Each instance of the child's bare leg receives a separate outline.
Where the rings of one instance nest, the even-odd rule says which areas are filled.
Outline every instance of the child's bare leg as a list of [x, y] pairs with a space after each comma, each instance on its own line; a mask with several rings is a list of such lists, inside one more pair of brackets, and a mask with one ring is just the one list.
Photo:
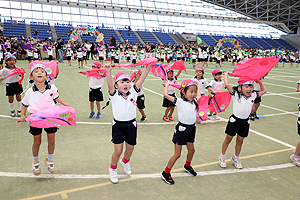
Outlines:
[[167, 165], [168, 168], [171, 169], [177, 160], [178, 159], [179, 159], [181, 155], [182, 145], [175, 144], [175, 150], [174, 154], [170, 159]]
[[188, 142], [187, 141], [187, 146], [186, 144], [188, 152], [187, 156], [187, 160], [185, 161], [191, 162], [194, 154], [195, 152], [194, 143]]
[[145, 113], [143, 109], [138, 109], [142, 116], [145, 116]]
[[112, 155], [112, 163], [110, 163], [114, 166], [116, 166], [120, 156], [122, 154], [123, 148], [123, 143], [119, 144], [114, 144], [114, 153]]
[[300, 142], [299, 142], [296, 148], [295, 153], [296, 156], [300, 156]]
[[173, 105], [170, 109], [170, 115], [172, 115], [174, 111], [175, 107]]
[[100, 113], [101, 109], [99, 100], [98, 102], [97, 100], [96, 102], [98, 113]]
[[54, 153], [55, 145], [55, 133], [47, 133], [48, 143], [48, 152], [49, 154], [53, 154]]
[[168, 116], [169, 110], [170, 112], [171, 107], [167, 107], [165, 111], [165, 116]]
[[94, 101], [90, 101], [90, 107], [92, 113], [94, 110]]
[[241, 150], [244, 138], [245, 137], [238, 136], [240, 135], [237, 135], [235, 149], [235, 154], [238, 158], [239, 157]]
[[40, 144], [41, 144], [41, 134], [39, 135], [33, 136], [34, 142], [33, 140], [32, 151], [34, 157], [38, 156]]
[[125, 141], [125, 146], [126, 148], [124, 153], [124, 157], [126, 160], [130, 160], [130, 158], [134, 149], [134, 145], [131, 145], [126, 142]]
[[227, 134], [226, 133], [226, 137], [222, 145], [222, 155], [225, 155], [227, 149], [229, 145], [232, 140], [233, 136], [231, 136]]

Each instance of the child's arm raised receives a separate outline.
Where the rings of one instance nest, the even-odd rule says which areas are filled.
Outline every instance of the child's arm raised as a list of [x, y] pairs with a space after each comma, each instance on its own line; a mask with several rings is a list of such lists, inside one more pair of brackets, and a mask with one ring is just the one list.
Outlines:
[[224, 80], [225, 86], [230, 93], [232, 94], [234, 91], [234, 90], [229, 84], [228, 75], [228, 71], [225, 71], [223, 72], [224, 76]]
[[164, 93], [164, 97], [169, 100], [169, 101], [174, 102], [175, 98], [175, 97], [169, 95], [168, 93], [169, 83], [167, 82], [163, 85], [165, 85]]
[[141, 87], [149, 72], [151, 67], [151, 64], [149, 64], [146, 68], [137, 82], [136, 85], [136, 86], [139, 90], [140, 88]]
[[261, 88], [261, 90], [262, 91], [258, 92], [259, 97], [266, 93], [267, 91], [264, 85], [261, 80], [257, 80], [257, 81], [259, 84]]
[[107, 73], [107, 77], [106, 77], [108, 85], [109, 92], [110, 94], [114, 94], [115, 90], [114, 84], [112, 78], [111, 71], [112, 69], [111, 64], [106, 64], [104, 67]]
[[179, 70], [177, 74], [176, 73], [175, 77], [178, 78], [182, 71], [183, 70]]

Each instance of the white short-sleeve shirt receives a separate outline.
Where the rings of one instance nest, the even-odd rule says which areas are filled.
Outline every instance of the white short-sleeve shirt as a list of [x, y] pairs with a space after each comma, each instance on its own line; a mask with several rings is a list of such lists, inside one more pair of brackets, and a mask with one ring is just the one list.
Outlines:
[[[164, 80], [163, 79], [163, 83], [169, 82], [167, 83], [172, 84], [177, 84], [176, 81], [177, 79], [175, 75], [172, 79], [173, 80], [169, 80], [168, 78], [168, 81]], [[174, 94], [175, 92], [175, 87], [169, 86], [168, 90], [168, 94]]]
[[109, 97], [111, 101], [112, 105], [112, 109], [114, 118], [119, 121], [129, 121], [135, 118], [136, 118], [136, 103], [139, 90], [134, 86], [129, 89], [129, 92], [126, 98], [117, 90], [116, 89], [114, 94], [109, 94]]
[[[18, 73], [17, 73], [13, 75], [3, 80], [5, 80], [5, 83], [9, 83], [7, 84], [17, 82], [20, 80], [20, 77]], [[12, 73], [15, 68], [11, 69], [4, 67], [6, 68], [1, 69], [0, 72], [0, 76], [3, 76], [4, 77]]]
[[194, 103], [184, 99], [180, 98], [175, 98], [175, 100], [174, 104], [176, 105], [178, 113], [178, 120], [182, 123], [187, 125], [191, 125], [195, 123], [196, 121], [197, 113], [196, 109], [196, 105]]
[[93, 89], [97, 89], [103, 86], [104, 82], [104, 78], [99, 79], [94, 77], [90, 77], [89, 83], [89, 87]]
[[196, 76], [193, 78], [192, 79], [192, 80], [197, 82], [198, 84], [198, 86], [200, 90], [201, 95], [203, 95], [205, 93], [205, 89], [208, 87], [208, 83], [207, 79], [202, 77], [202, 78], [198, 80]]
[[32, 114], [37, 112], [38, 111], [54, 106], [55, 106], [55, 104], [53, 100], [58, 98], [59, 96], [58, 91], [55, 85], [53, 85], [47, 84], [46, 88], [44, 92], [40, 92], [35, 85], [26, 91], [24, 98], [22, 100], [22, 104], [27, 107], [28, 107], [28, 112]]
[[255, 98], [258, 97], [258, 93], [257, 92], [253, 92], [250, 97], [246, 98], [245, 96], [241, 94], [240, 97], [240, 99], [236, 90], [233, 95], [232, 93], [233, 107], [233, 114], [238, 118], [243, 119], [247, 119], [249, 116], [250, 115]]
[[211, 86], [213, 90], [217, 92], [221, 92], [224, 87], [225, 89], [225, 84], [223, 80], [218, 81], [216, 79], [212, 80], [209, 84], [210, 88]]

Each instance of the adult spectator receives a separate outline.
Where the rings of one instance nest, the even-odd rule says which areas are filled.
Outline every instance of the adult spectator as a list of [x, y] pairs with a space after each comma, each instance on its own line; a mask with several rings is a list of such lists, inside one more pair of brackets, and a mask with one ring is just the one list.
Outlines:
[[85, 43], [85, 47], [87, 50], [87, 57], [86, 55], [87, 59], [88, 60], [89, 60], [89, 56], [90, 58], [92, 43], [91, 45], [89, 41], [88, 43], [86, 39], [85, 41], [86, 45]]
[[59, 62], [63, 63], [63, 49], [64, 43], [62, 39], [60, 37], [56, 45], [56, 50], [57, 48], [58, 52], [60, 59], [59, 57]]
[[116, 41], [114, 36], [112, 36], [110, 40], [110, 46], [112, 46], [116, 47]]

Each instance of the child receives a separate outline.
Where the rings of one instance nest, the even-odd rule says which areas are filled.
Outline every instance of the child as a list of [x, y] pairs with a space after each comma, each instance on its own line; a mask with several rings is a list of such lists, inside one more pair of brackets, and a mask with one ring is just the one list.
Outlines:
[[[138, 92], [137, 102], [136, 102], [138, 109], [142, 116], [142, 119], [141, 117], [140, 122], [145, 122], [147, 120], [146, 115], [143, 109], [145, 108], [145, 98], [143, 90], [143, 85], [141, 85], [140, 90], [139, 94]], [[135, 71], [131, 74], [131, 77], [130, 75], [131, 80], [133, 79], [132, 83], [131, 81], [131, 86], [132, 86], [137, 83], [137, 82], [141, 76], [142, 75], [142, 71], [138, 69], [137, 70], [133, 70]]]
[[[19, 74], [17, 73], [5, 79], [6, 87], [6, 96], [8, 96], [8, 101], [11, 111], [11, 116], [14, 117], [16, 116], [19, 117], [21, 116], [21, 105], [22, 107], [21, 100], [21, 94], [23, 91], [22, 85], [17, 82], [20, 80]], [[16, 68], [15, 64], [16, 62], [16, 58], [14, 55], [10, 54], [9, 54], [5, 57], [5, 62], [6, 64], [5, 68], [1, 69], [0, 72], [0, 81], [4, 80], [4, 77], [12, 73], [15, 68]], [[13, 101], [14, 101], [14, 95], [16, 95], [17, 105], [18, 109], [16, 115], [15, 113]]]
[[29, 64], [33, 59], [33, 49], [31, 48], [29, 49], [27, 49], [27, 57]]
[[111, 65], [112, 63], [115, 59], [115, 51], [113, 47], [111, 50]]
[[[225, 88], [225, 84], [222, 79], [221, 81], [222, 75], [222, 71], [218, 69], [214, 69], [216, 70], [213, 70], [212, 75], [214, 76], [214, 80], [212, 80], [209, 84], [207, 88], [209, 92], [209, 100], [208, 104], [210, 104], [210, 102], [214, 95], [218, 93], [216, 92], [221, 92], [223, 87], [224, 88]], [[216, 116], [217, 113], [210, 112], [209, 116], [208, 117], [213, 120], [217, 120], [220, 118]]]
[[39, 54], [38, 49], [34, 48], [33, 59], [34, 60], [39, 60]]
[[204, 68], [200, 66], [196, 68], [195, 71], [196, 75], [192, 80], [197, 82], [198, 84], [198, 85], [201, 95], [204, 95], [205, 91], [205, 89], [209, 86], [208, 83], [207, 79], [203, 77], [204, 73]]
[[266, 93], [266, 89], [261, 80], [257, 80], [261, 88], [261, 92], [253, 92], [253, 86], [254, 82], [251, 78], [247, 77], [242, 77], [238, 79], [239, 86], [233, 88], [229, 85], [228, 76], [228, 71], [224, 72], [225, 80], [225, 85], [228, 90], [232, 96], [233, 104], [233, 114], [230, 116], [225, 132], [227, 134], [222, 146], [222, 152], [219, 156], [219, 164], [222, 168], [226, 168], [226, 163], [225, 154], [228, 147], [234, 136], [237, 134], [235, 149], [235, 153], [230, 160], [234, 163], [234, 166], [238, 169], [242, 169], [242, 165], [239, 158], [244, 138], [248, 137], [249, 128], [250, 124], [249, 123], [249, 115], [251, 111], [255, 98], [261, 96]]
[[115, 51], [114, 63], [119, 64], [120, 55], [120, 51], [121, 50], [117, 49]]
[[72, 57], [71, 53], [71, 49], [67, 49], [66, 55], [67, 57], [68, 66], [71, 66], [71, 55]]
[[[166, 107], [165, 114], [163, 117], [163, 120], [167, 122], [172, 121], [173, 121], [173, 119], [172, 115], [174, 111], [175, 107], [173, 103], [166, 98], [164, 96], [163, 103], [162, 107]], [[176, 84], [176, 81], [182, 70], [179, 70], [175, 77], [174, 75], [174, 71], [171, 69], [170, 68], [167, 72], [167, 76], [168, 80], [167, 81], [163, 80], [164, 84], [163, 83], [164, 87], [166, 82], [173, 84]], [[169, 87], [168, 88], [168, 95], [175, 97], [176, 97], [175, 92], [175, 88], [171, 86]]]
[[78, 64], [79, 68], [83, 68], [83, 53], [81, 48], [80, 47], [77, 51]]
[[83, 47], [82, 47], [83, 61], [83, 63], [84, 61], [86, 66], [87, 64], [87, 56], [86, 58], [87, 53], [86, 49]]
[[221, 66], [220, 62], [221, 60], [221, 56], [219, 51], [217, 51], [215, 52], [216, 62], [216, 69], [218, 66], [218, 64], [220, 68]]
[[[291, 155], [290, 158], [294, 163], [296, 166], [300, 167], [300, 142], [299, 142], [295, 150], [294, 149], [294, 154]], [[297, 121], [298, 131], [299, 136], [300, 134], [300, 113], [299, 111], [298, 123]], [[300, 104], [298, 104], [298, 109], [300, 112]]]
[[137, 56], [137, 54], [135, 50], [133, 50], [132, 53], [132, 64], [136, 64]]
[[53, 59], [53, 55], [52, 48], [49, 46], [47, 49], [48, 57], [49, 61], [52, 61]]
[[[53, 99], [65, 106], [69, 106], [69, 104], [64, 102], [59, 96], [57, 89], [55, 85], [49, 85], [46, 80], [47, 80], [47, 74], [46, 67], [41, 64], [37, 64], [31, 67], [30, 79], [35, 82], [34, 86], [27, 91], [22, 101], [22, 111], [20, 121], [25, 122], [27, 107], [30, 114], [36, 113], [36, 112], [50, 107], [55, 106]], [[41, 172], [39, 159], [38, 155], [41, 142], [41, 138], [42, 128], [30, 127], [29, 132], [33, 135], [33, 139], [34, 139], [32, 148], [33, 158], [33, 175], [40, 175]], [[54, 165], [53, 156], [55, 145], [55, 134], [57, 131], [58, 127], [43, 128], [47, 132], [48, 144], [48, 156], [44, 162], [46, 166], [49, 173], [55, 173], [55, 169]]]
[[129, 64], [130, 60], [130, 54], [128, 50], [129, 49], [126, 49], [125, 56], [126, 56], [127, 64]]
[[[100, 105], [100, 101], [103, 101], [103, 94], [101, 89], [104, 83], [104, 78], [98, 79], [94, 77], [90, 77], [89, 84], [90, 89], [89, 92], [89, 96], [90, 106], [91, 112], [89, 118], [93, 118], [95, 114], [94, 109], [94, 101], [96, 101], [97, 108], [98, 112], [97, 111], [96, 119], [100, 119], [101, 115], [100, 111], [101, 109]], [[101, 63], [96, 61], [92, 63], [92, 69], [100, 69], [101, 67]], [[79, 72], [86, 75], [88, 73], [84, 72]]]
[[129, 163], [131, 155], [136, 144], [137, 131], [136, 120], [136, 102], [139, 90], [150, 70], [150, 65], [146, 68], [137, 83], [130, 87], [130, 78], [128, 74], [121, 72], [117, 73], [114, 78], [114, 84], [112, 79], [111, 70], [112, 69], [110, 64], [106, 64], [105, 68], [107, 72], [107, 80], [109, 92], [109, 96], [112, 103], [112, 108], [114, 117], [112, 129], [112, 141], [114, 144], [114, 152], [112, 156], [112, 162], [109, 168], [110, 179], [112, 183], [118, 183], [117, 170], [117, 163], [120, 156], [122, 154], [124, 141], [125, 143], [126, 149], [124, 153], [124, 157], [119, 161], [124, 168], [124, 172], [128, 175], [132, 174], [131, 173], [131, 169]]
[[193, 68], [195, 68], [197, 59], [197, 56], [195, 51], [194, 49], [191, 53], [191, 57], [193, 65]]
[[[3, 65], [4, 55], [4, 49], [3, 51], [1, 44], [0, 46], [0, 70], [3, 69]], [[0, 80], [0, 82], [1, 82], [1, 81]]]
[[184, 166], [185, 171], [191, 175], [196, 176], [197, 174], [191, 166], [191, 162], [195, 151], [194, 144], [196, 129], [195, 125], [197, 113], [198, 106], [197, 102], [201, 97], [199, 89], [197, 86], [197, 82], [190, 79], [186, 79], [188, 80], [183, 81], [180, 88], [181, 92], [181, 98], [173, 97], [168, 94], [169, 83], [166, 83], [164, 92], [164, 96], [175, 105], [177, 106], [178, 113], [178, 117], [179, 121], [175, 128], [175, 130], [172, 141], [175, 146], [175, 152], [169, 161], [165, 169], [162, 173], [162, 178], [166, 183], [170, 184], [174, 184], [174, 180], [172, 178], [170, 173], [171, 169], [181, 154], [182, 149], [182, 145], [186, 145], [188, 151], [186, 163]]
[[299, 92], [300, 90], [299, 91], [300, 79], [297, 83], [297, 88], [296, 92]]
[[100, 61], [103, 66], [104, 56], [104, 50], [101, 46], [98, 50], [99, 61]]
[[[250, 119], [250, 120], [254, 121], [255, 119], [259, 119], [259, 118], [256, 113], [258, 109], [259, 105], [260, 107], [261, 97], [257, 97], [254, 101], [254, 106], [253, 104], [252, 110], [249, 117]], [[259, 83], [256, 81], [254, 84], [254, 92], [258, 92], [262, 90], [261, 89]], [[261, 80], [264, 78], [259, 79]]]

